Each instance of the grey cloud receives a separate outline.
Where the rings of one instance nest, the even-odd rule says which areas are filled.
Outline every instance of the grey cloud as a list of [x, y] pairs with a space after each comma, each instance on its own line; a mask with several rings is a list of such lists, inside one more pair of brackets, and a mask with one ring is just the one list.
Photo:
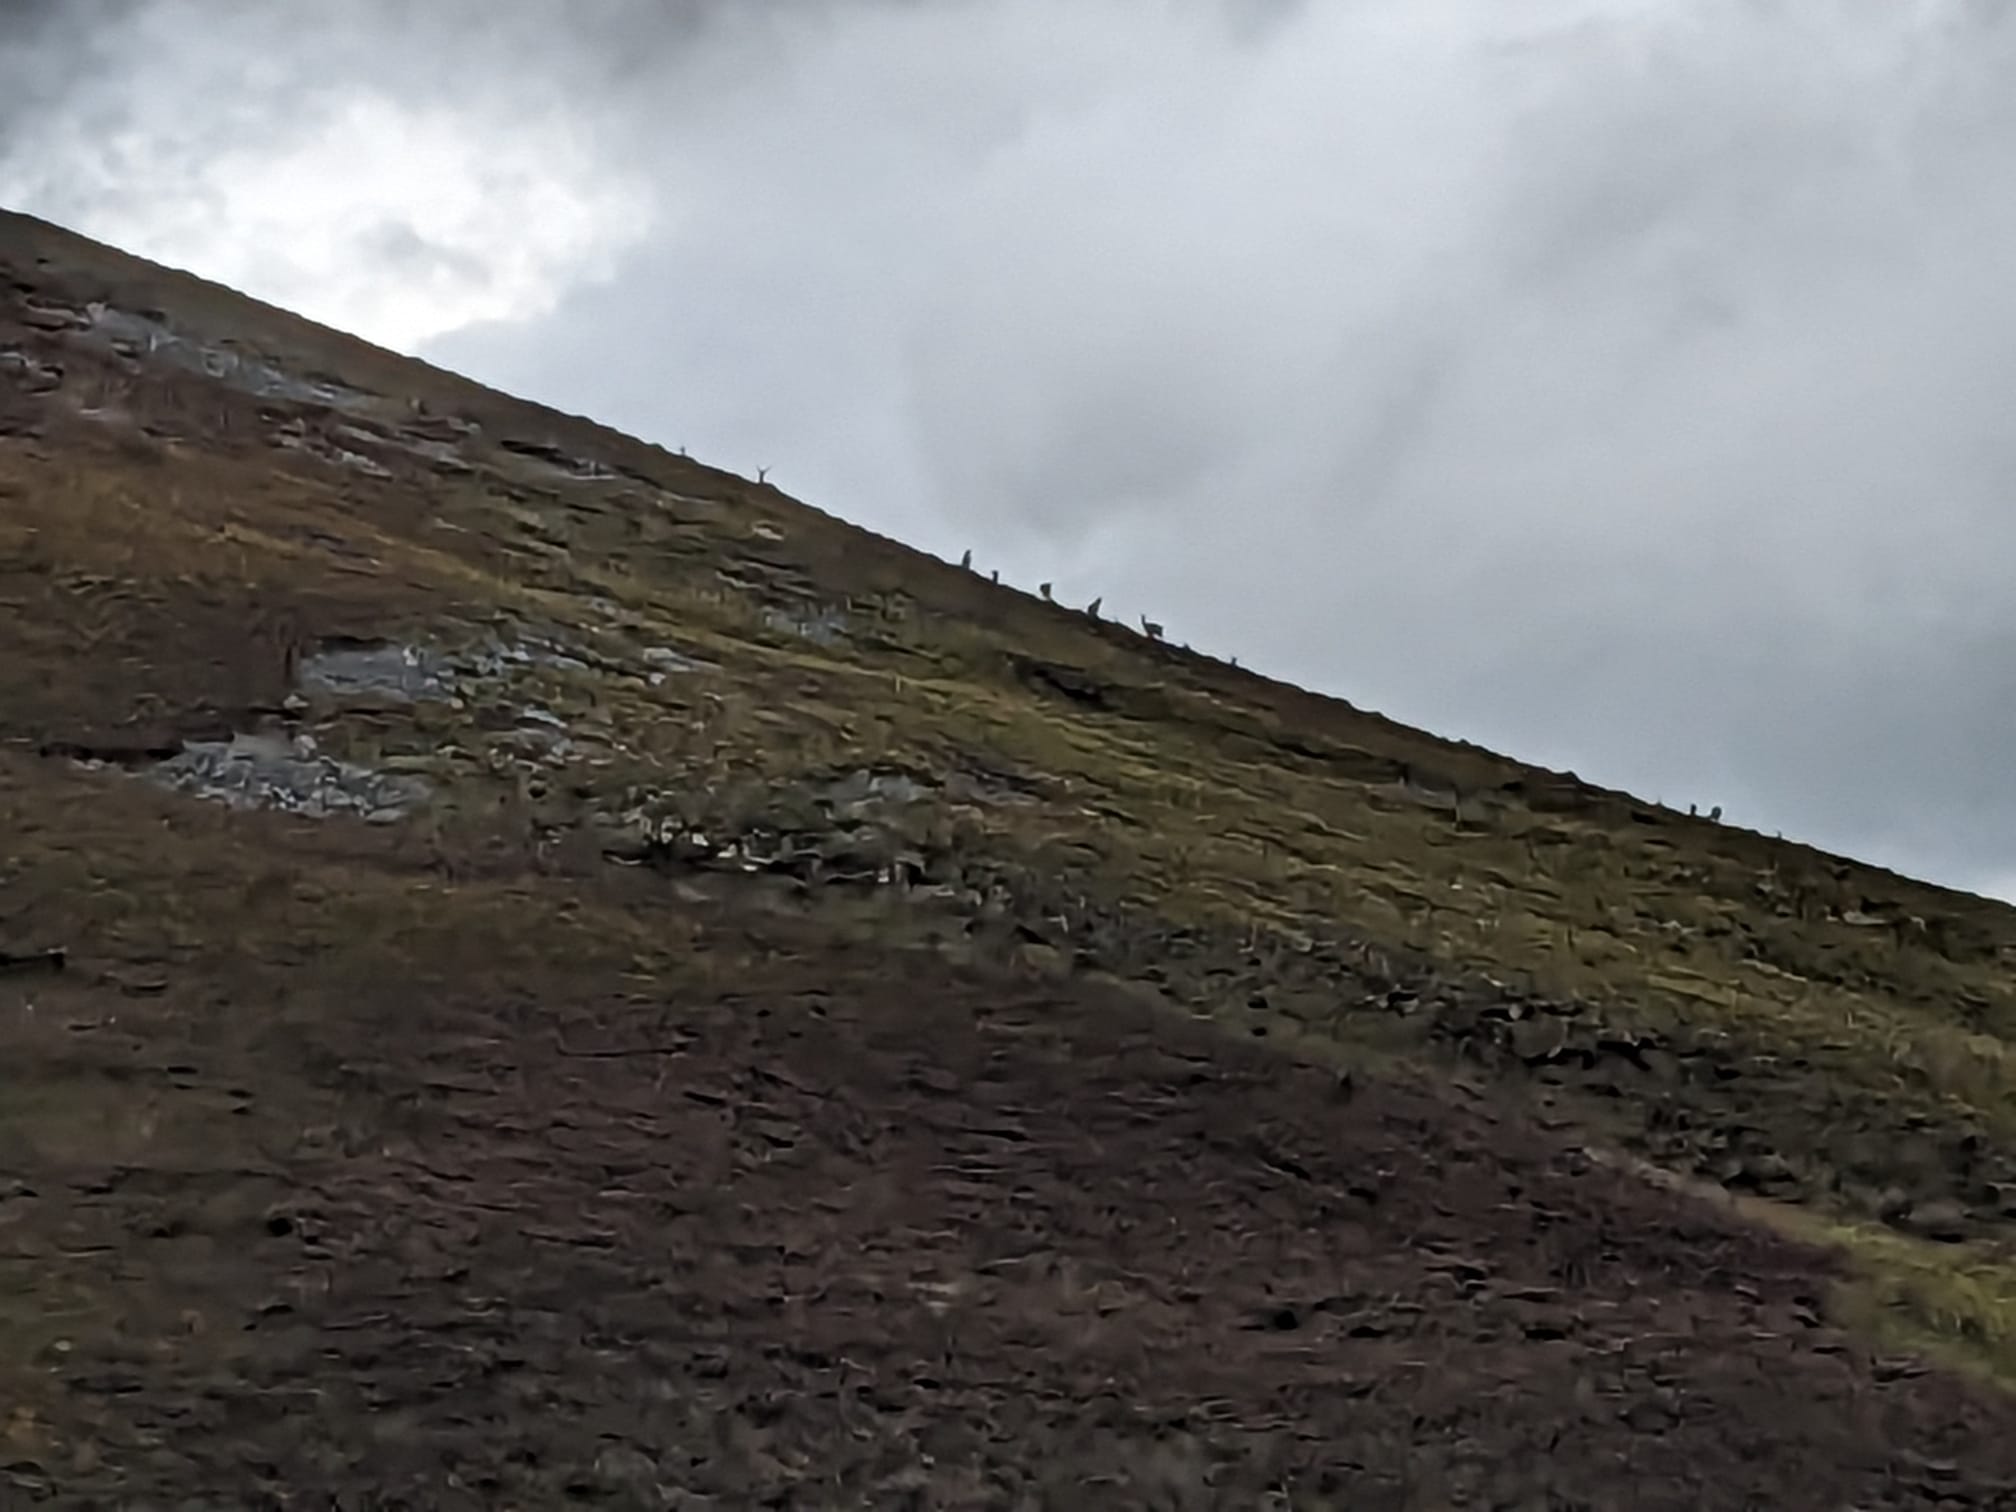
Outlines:
[[444, 279], [480, 282], [488, 279], [488, 269], [475, 255], [431, 241], [405, 222], [386, 219], [360, 231], [356, 238], [357, 252], [383, 267], [388, 277]]
[[[539, 319], [472, 327], [430, 344], [430, 358], [743, 469], [923, 546], [1167, 622], [1171, 634], [1445, 731], [1959, 882], [2016, 889], [2016, 800], [2004, 775], [2016, 701], [2016, 604], [2000, 583], [2016, 545], [2016, 440], [2003, 415], [2016, 370], [2016, 30], [1997, 6], [1752, 0], [1366, 0], [1173, 7], [1137, 0], [745, 5], [359, 5], [197, 37], [190, 0], [156, 0], [130, 22], [220, 88], [176, 140], [193, 161], [297, 104], [293, 86], [386, 92], [486, 119], [566, 120], [655, 196], [655, 231]], [[479, 277], [428, 261], [391, 226], [359, 244], [392, 278]], [[120, 193], [119, 175], [78, 144], [79, 105], [51, 161], [100, 161], [81, 193]], [[220, 83], [256, 53], [265, 79], [231, 94]], [[101, 67], [92, 108], [132, 109]]]
[[113, 0], [91, 8], [62, 0], [0, 0], [0, 142], [20, 134], [38, 115], [105, 72], [110, 62], [100, 44], [106, 35], [131, 23], [139, 4]]

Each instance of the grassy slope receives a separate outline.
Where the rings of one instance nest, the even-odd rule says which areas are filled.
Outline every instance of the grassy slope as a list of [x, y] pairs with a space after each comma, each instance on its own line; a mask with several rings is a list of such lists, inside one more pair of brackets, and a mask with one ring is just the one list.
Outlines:
[[[253, 980], [260, 962], [309, 949], [330, 977], [450, 966], [475, 941], [617, 973], [665, 948], [633, 905], [595, 900], [534, 923], [523, 898], [637, 844], [642, 824], [839, 848], [914, 866], [925, 892], [784, 888], [790, 906], [933, 949], [1012, 952], [1032, 971], [1095, 971], [1305, 1055], [1421, 1066], [1521, 1100], [1620, 1157], [1735, 1190], [1761, 1218], [1846, 1245], [1865, 1279], [1842, 1305], [1874, 1327], [2016, 1378], [2016, 1091], [2012, 915], [2002, 906], [1636, 802], [1142, 639], [932, 561], [746, 481], [438, 372], [20, 218], [0, 218], [0, 344], [47, 342], [19, 324], [25, 291], [167, 311], [177, 325], [355, 385], [628, 470], [609, 482], [568, 482], [493, 447], [485, 472], [451, 478], [408, 465], [377, 481], [274, 450], [257, 405], [204, 379], [69, 360], [64, 391], [76, 403], [126, 408], [158, 434], [10, 401], [32, 423], [0, 445], [0, 777], [0, 950], [69, 943], [118, 973], [173, 963]], [[316, 704], [303, 718], [330, 749], [430, 770], [445, 786], [395, 864], [380, 849], [348, 856], [339, 826], [292, 826], [285, 845], [44, 754], [52, 745], [112, 750], [241, 727], [286, 694], [288, 652], [337, 634], [458, 644], [510, 624], [542, 626], [607, 655], [595, 668], [528, 668], [514, 692], [601, 736], [597, 755], [556, 773], [521, 758], [504, 707], [391, 706], [368, 718]], [[1013, 792], [1013, 801], [955, 801], [952, 791], [840, 834], [820, 784], [861, 766]], [[14, 1127], [103, 1129], [81, 1078], [65, 1098], [19, 1076], [0, 1085]], [[712, 665], [653, 685], [636, 656], [669, 644]], [[790, 633], [772, 617], [819, 610], [845, 629], [830, 645]], [[694, 881], [707, 874], [661, 846], [649, 859]]]

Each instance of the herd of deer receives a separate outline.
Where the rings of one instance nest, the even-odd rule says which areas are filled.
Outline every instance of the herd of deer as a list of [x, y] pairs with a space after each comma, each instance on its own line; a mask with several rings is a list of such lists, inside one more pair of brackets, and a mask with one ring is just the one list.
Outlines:
[[[1150, 640], [1163, 640], [1164, 626], [1143, 616], [1140, 620], [1142, 631]], [[1093, 598], [1084, 611], [1095, 620], [1099, 617], [1103, 600], [1103, 596]], [[1054, 602], [1051, 583], [1045, 582], [1039, 585], [1039, 591], [1045, 602]], [[964, 570], [972, 571], [972, 553], [969, 548], [962, 555], [959, 566]], [[758, 467], [757, 479], [758, 485], [767, 485], [768, 467]], [[1000, 573], [996, 570], [990, 573], [990, 581], [998, 586]], [[679, 455], [686, 456], [686, 447], [680, 446]], [[1234, 657], [1230, 664], [1236, 668], [1238, 662]]]
[[[1164, 628], [1161, 624], [1148, 620], [1144, 615], [1141, 619], [1142, 632], [1150, 639], [1159, 641], [1163, 638]], [[1090, 600], [1083, 612], [1095, 619], [1099, 618], [1103, 602], [1103, 595]], [[1038, 591], [1045, 602], [1055, 602], [1053, 595], [1053, 584], [1047, 581], [1038, 585]], [[963, 553], [959, 564], [962, 570], [973, 571], [971, 549]], [[990, 573], [990, 581], [999, 584], [999, 572]]]
[[[1161, 624], [1148, 620], [1144, 615], [1140, 621], [1143, 633], [1151, 640], [1159, 641], [1163, 639], [1164, 628]], [[1091, 599], [1083, 611], [1093, 619], [1099, 618], [1103, 600], [1102, 596]], [[1038, 592], [1045, 602], [1054, 603], [1053, 584], [1047, 581], [1038, 584]], [[1721, 823], [1723, 809], [1717, 804], [1709, 810], [1706, 817], [1711, 823]], [[962, 554], [959, 565], [963, 570], [973, 571], [972, 554], [970, 549]], [[1695, 804], [1690, 803], [1687, 810], [1690, 816], [1701, 817]], [[999, 571], [990, 574], [991, 581], [999, 584]], [[1235, 656], [1228, 661], [1233, 669], [1239, 666]]]

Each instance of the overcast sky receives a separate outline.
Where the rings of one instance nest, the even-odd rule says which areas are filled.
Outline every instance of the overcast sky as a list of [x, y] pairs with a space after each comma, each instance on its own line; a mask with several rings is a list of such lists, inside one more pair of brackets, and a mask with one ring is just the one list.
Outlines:
[[2016, 9], [1991, 0], [637, 0], [344, 0], [0, 0], [0, 200], [747, 474], [917, 546], [1165, 623], [1172, 636], [1442, 732], [1957, 884], [2016, 898]]

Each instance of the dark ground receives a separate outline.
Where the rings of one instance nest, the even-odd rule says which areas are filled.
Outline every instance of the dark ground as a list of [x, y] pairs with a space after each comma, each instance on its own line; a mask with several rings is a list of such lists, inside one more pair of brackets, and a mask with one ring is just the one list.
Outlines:
[[1304, 1067], [1094, 985], [1055, 986], [841, 946], [798, 920], [657, 900], [690, 963], [638, 986], [560, 974], [507, 986], [387, 980], [215, 1002], [170, 988], [153, 997], [59, 977], [7, 984], [0, 1012], [10, 1050], [125, 1089], [117, 1110], [66, 1142], [60, 1113], [9, 1131], [0, 1261], [44, 1308], [6, 1446], [10, 1505], [400, 1507], [1795, 1507], [2016, 1506], [2016, 1445], [2004, 1401], [1867, 1350], [1824, 1321], [1828, 1261], [1602, 1167], [1486, 1100]]
[[[783, 498], [0, 215], [0, 948], [0, 1508], [417, 1508], [2016, 1508], [2016, 1409], [1992, 1378], [2016, 1334], [2004, 1245], [2016, 1232], [2008, 911], [1672, 815], [1377, 720], [931, 564]], [[1775, 1227], [1625, 1173], [1624, 1153], [1774, 1199]]]

